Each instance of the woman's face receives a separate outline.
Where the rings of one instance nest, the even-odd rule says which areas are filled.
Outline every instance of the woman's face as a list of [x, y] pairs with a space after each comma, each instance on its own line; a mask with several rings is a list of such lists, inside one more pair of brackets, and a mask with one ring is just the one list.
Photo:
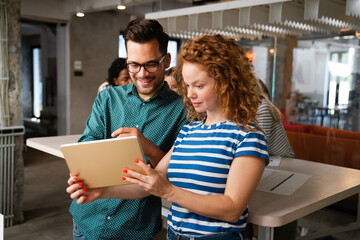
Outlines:
[[174, 77], [170, 75], [171, 76], [165, 76], [164, 79], [168, 84], [171, 90], [177, 92], [175, 93], [179, 93], [178, 91], [178, 87], [176, 81]]
[[194, 63], [185, 62], [183, 66], [182, 71], [183, 78], [187, 88], [187, 96], [191, 101], [196, 111], [201, 113], [205, 111], [208, 115], [211, 114], [221, 114], [222, 110], [220, 101], [218, 99], [218, 95], [215, 89], [216, 84], [215, 79], [209, 76], [207, 72], [204, 70], [200, 64]]
[[126, 85], [131, 83], [130, 75], [129, 74], [127, 69], [124, 69], [120, 71], [119, 74], [118, 78], [113, 78], [114, 84], [117, 86]]

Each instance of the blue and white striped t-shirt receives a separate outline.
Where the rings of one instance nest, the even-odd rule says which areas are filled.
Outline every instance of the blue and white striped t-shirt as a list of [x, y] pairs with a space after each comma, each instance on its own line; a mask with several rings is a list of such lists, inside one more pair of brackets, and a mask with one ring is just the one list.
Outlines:
[[[199, 121], [183, 126], [175, 142], [173, 151], [168, 168], [168, 178], [171, 183], [179, 187], [195, 193], [206, 195], [220, 195], [224, 194], [229, 170], [233, 159], [239, 156], [246, 155], [250, 155], [265, 159], [268, 163], [268, 155], [265, 136], [262, 131], [243, 131], [234, 122], [228, 121], [208, 126]], [[175, 231], [183, 234], [196, 235], [212, 234], [222, 232], [235, 232], [244, 231], [246, 224], [248, 213], [248, 209], [245, 210], [238, 222], [234, 223], [227, 222], [199, 215], [173, 203], [168, 218], [168, 225]]]

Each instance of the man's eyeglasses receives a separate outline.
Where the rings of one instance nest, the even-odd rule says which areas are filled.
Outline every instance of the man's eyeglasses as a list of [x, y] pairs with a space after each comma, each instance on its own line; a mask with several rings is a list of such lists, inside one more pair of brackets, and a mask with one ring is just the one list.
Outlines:
[[166, 55], [166, 54], [158, 61], [151, 61], [143, 64], [133, 63], [127, 63], [127, 67], [128, 71], [132, 73], [136, 73], [140, 72], [142, 66], [145, 70], [150, 73], [153, 73], [157, 71], [160, 63], [165, 59]]

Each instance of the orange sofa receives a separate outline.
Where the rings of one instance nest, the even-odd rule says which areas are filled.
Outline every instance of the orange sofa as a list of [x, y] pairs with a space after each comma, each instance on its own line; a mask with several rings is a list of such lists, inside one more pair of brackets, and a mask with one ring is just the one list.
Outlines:
[[286, 130], [285, 128], [289, 141], [295, 152], [297, 158], [346, 167], [360, 169], [360, 132], [356, 132], [334, 129], [318, 126], [310, 126], [306, 132]]
[[324, 127], [313, 125], [297, 124], [288, 122], [286, 115], [282, 110], [282, 122], [291, 146], [292, 146], [297, 158], [346, 167], [360, 169], [360, 132], [355, 132]]

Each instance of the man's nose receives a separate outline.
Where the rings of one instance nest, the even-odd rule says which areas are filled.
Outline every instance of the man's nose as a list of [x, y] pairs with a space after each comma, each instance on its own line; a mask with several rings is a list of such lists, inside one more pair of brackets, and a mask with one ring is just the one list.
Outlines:
[[140, 71], [136, 74], [141, 77], [144, 76], [148, 75], [148, 72], [146, 71], [144, 66], [141, 66]]

